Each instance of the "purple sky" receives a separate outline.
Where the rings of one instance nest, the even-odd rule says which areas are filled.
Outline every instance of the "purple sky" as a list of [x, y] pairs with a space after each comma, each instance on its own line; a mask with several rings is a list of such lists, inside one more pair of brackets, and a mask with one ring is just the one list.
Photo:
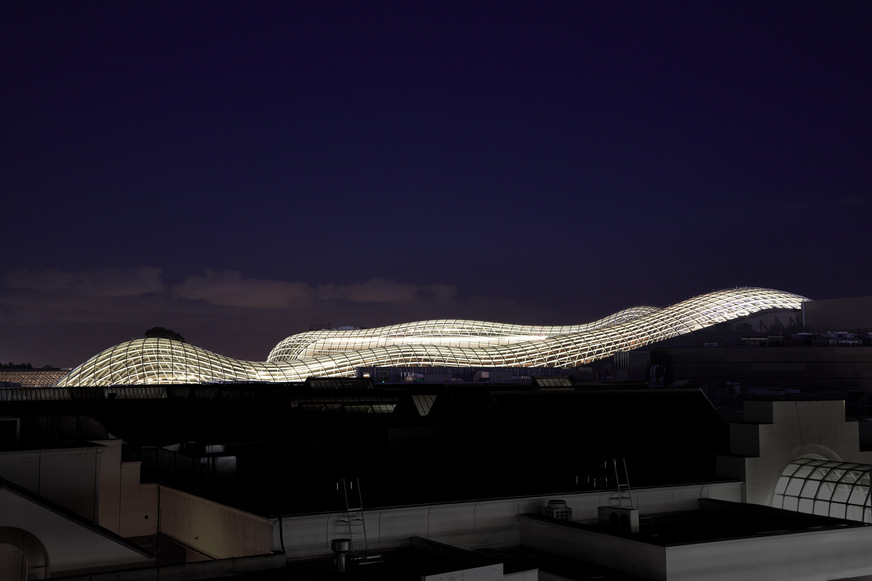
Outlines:
[[872, 7], [869, 3], [731, 2], [713, 8], [706, 2], [38, 2], [18, 1], [0, 7], [2, 262], [0, 269], [0, 361], [73, 367], [97, 352], [159, 325], [174, 329], [194, 344], [228, 355], [261, 361], [278, 341], [315, 323], [370, 326], [448, 316], [544, 325], [580, 323], [638, 304], [667, 305], [709, 290], [745, 285], [773, 287], [820, 299], [872, 295], [872, 166]]

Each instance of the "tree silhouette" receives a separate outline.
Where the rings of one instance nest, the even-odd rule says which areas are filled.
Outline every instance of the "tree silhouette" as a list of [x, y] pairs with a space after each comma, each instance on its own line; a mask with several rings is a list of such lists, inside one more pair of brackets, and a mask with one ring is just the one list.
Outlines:
[[4, 364], [0, 363], [0, 368], [9, 369], [31, 369], [32, 367], [31, 363], [27, 362], [28, 363], [17, 363], [9, 362], [8, 364]]
[[183, 337], [178, 333], [172, 330], [161, 327], [154, 327], [145, 331], [145, 338], [164, 338], [178, 341], [184, 343], [185, 341]]

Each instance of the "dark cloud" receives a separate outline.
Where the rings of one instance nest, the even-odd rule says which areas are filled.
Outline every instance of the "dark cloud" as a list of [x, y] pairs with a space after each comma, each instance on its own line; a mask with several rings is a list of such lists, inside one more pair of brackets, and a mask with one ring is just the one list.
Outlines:
[[165, 302], [167, 288], [161, 281], [161, 270], [153, 267], [134, 267], [129, 269], [119, 268], [89, 268], [78, 272], [48, 269], [42, 270], [31, 270], [19, 269], [5, 273], [2, 277], [3, 284], [0, 288], [0, 324], [37, 325], [49, 325], [60, 322], [92, 323], [97, 322], [116, 322], [128, 320], [137, 312], [150, 311], [162, 307]]
[[74, 366], [105, 347], [128, 339], [155, 325], [173, 328], [191, 342], [232, 356], [256, 360], [264, 359], [274, 344], [287, 335], [305, 330], [314, 322], [367, 327], [430, 318], [514, 318], [520, 310], [545, 316], [546, 312], [506, 297], [471, 297], [459, 299], [456, 287], [446, 284], [421, 285], [380, 278], [342, 284], [328, 283], [312, 285], [302, 282], [248, 278], [239, 272], [207, 270], [202, 274], [185, 276], [179, 284], [165, 284], [160, 269], [150, 267], [93, 269], [78, 271], [16, 269], [3, 275], [0, 290], [0, 324], [7, 332], [0, 347], [0, 359], [67, 366]]
[[375, 278], [365, 282], [357, 282], [343, 285], [325, 284], [317, 286], [317, 295], [319, 299], [333, 301], [346, 301], [358, 303], [395, 303], [435, 301], [451, 300], [457, 293], [455, 286], [446, 284], [418, 285], [379, 278]]
[[87, 296], [118, 297], [162, 293], [166, 289], [161, 281], [162, 273], [160, 269], [146, 266], [128, 268], [91, 268], [76, 272], [67, 272], [55, 269], [33, 270], [19, 269], [8, 272], [3, 277], [3, 284], [9, 289], [42, 293], [61, 292]]
[[228, 307], [241, 307], [261, 309], [303, 308], [312, 306], [314, 295], [311, 285], [304, 283], [257, 279], [245, 279], [239, 272], [206, 270], [205, 274], [186, 277], [183, 283], [173, 287], [172, 294], [182, 299], [203, 301], [212, 305]]

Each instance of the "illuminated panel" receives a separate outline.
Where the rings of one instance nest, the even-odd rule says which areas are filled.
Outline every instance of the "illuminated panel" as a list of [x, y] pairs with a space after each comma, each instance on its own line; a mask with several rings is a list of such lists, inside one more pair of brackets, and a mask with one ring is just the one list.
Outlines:
[[869, 523], [872, 522], [872, 507], [870, 507], [870, 465], [804, 458], [799, 458], [785, 468], [776, 486], [772, 504], [777, 508]]
[[[804, 297], [780, 291], [756, 288], [740, 288], [705, 294], [662, 309], [651, 310], [627, 320], [615, 319], [613, 324], [556, 335], [554, 329], [570, 329], [574, 327], [535, 327], [464, 321], [429, 321], [385, 328], [399, 337], [402, 328], [407, 328], [415, 342], [378, 345], [378, 329], [367, 330], [372, 336], [362, 335], [367, 348], [356, 348], [353, 338], [348, 349], [317, 356], [279, 361], [256, 362], [233, 359], [187, 344], [166, 339], [138, 339], [117, 345], [96, 355], [72, 371], [58, 386], [82, 386], [227, 382], [265, 382], [302, 381], [309, 377], [352, 377], [357, 367], [574, 367], [607, 357], [617, 352], [628, 351], [724, 322], [769, 309], [799, 309]], [[527, 337], [516, 342], [488, 346], [446, 341], [454, 332], [460, 337], [476, 337], [475, 332], [486, 333], [482, 336]], [[427, 342], [428, 332], [435, 340]]]

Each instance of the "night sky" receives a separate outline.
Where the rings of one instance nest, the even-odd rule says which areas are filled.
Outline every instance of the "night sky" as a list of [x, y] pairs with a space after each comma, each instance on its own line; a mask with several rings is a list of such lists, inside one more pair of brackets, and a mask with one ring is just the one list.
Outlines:
[[16, 2], [0, 7], [0, 123], [0, 183], [3, 262], [0, 266], [0, 361], [70, 367], [153, 326], [172, 328], [194, 344], [229, 356], [262, 361], [278, 341], [315, 323], [368, 327], [427, 318], [467, 318], [529, 324], [579, 324], [636, 304], [665, 306], [710, 290], [749, 285], [776, 288], [818, 299], [872, 295], [872, 166], [872, 3], [866, 2], [540, 2]]

